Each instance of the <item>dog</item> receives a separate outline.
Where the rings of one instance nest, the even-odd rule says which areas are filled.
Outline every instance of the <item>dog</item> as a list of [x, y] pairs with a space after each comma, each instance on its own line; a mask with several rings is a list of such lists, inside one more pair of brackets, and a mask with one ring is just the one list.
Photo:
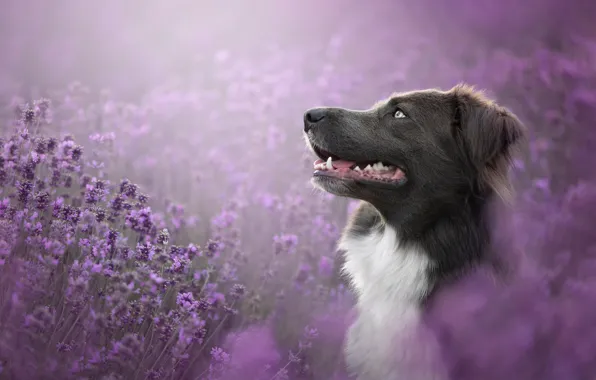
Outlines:
[[[318, 158], [314, 164], [313, 185], [332, 194], [361, 201], [344, 230], [338, 246], [344, 253], [343, 271], [348, 277], [357, 297], [355, 321], [349, 329], [345, 342], [345, 356], [348, 369], [360, 380], [415, 380], [448, 379], [448, 372], [441, 364], [438, 342], [431, 333], [415, 356], [411, 351], [421, 340], [415, 335], [423, 331], [423, 314], [428, 301], [435, 292], [476, 268], [487, 267], [498, 269], [498, 260], [491, 249], [490, 209], [494, 203], [511, 200], [513, 193], [508, 174], [516, 152], [526, 135], [526, 128], [515, 115], [469, 85], [460, 84], [447, 91], [432, 89], [395, 94], [364, 111], [324, 107], [310, 108], [304, 115], [304, 134], [308, 145]], [[410, 363], [416, 355], [418, 363]]]

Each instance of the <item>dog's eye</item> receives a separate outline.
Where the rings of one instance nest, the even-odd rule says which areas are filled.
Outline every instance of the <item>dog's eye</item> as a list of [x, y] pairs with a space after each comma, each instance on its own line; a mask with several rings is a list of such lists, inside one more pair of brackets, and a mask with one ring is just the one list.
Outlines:
[[398, 119], [402, 119], [407, 117], [404, 112], [398, 109], [396, 112], [395, 111], [394, 117]]

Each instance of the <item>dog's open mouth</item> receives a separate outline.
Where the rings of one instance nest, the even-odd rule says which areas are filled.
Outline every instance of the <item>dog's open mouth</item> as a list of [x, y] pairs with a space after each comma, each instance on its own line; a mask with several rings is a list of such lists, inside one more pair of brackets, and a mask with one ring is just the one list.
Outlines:
[[403, 170], [397, 166], [386, 163], [382, 161], [374, 161], [358, 162], [345, 160], [321, 149], [313, 145], [313, 149], [320, 159], [316, 160], [313, 165], [315, 170], [315, 174], [319, 174], [348, 179], [356, 179], [372, 181], [391, 182], [403, 182], [406, 176]]

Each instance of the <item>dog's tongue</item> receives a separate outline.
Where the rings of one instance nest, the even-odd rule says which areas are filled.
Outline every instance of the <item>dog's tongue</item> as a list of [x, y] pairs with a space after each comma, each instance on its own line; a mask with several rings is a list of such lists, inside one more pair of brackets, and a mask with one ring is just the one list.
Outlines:
[[[339, 169], [346, 168], [348, 169], [355, 165], [355, 162], [343, 160], [335, 160], [337, 161], [332, 161], [332, 164], [335, 169]], [[317, 159], [314, 163], [314, 165], [321, 164], [325, 163], [325, 161], [320, 159]]]
[[341, 169], [343, 168], [348, 169], [354, 165], [355, 165], [355, 162], [343, 160], [339, 160], [335, 161], [332, 161], [332, 163], [333, 167], [337, 169]]

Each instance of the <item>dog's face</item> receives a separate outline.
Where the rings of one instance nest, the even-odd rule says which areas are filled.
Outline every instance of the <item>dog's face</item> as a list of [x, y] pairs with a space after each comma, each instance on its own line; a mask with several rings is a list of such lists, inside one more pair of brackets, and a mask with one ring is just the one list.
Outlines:
[[469, 87], [460, 84], [449, 91], [428, 90], [397, 94], [365, 111], [357, 111], [338, 108], [316, 108], [306, 111], [304, 118], [304, 129], [307, 142], [319, 159], [315, 162], [313, 180], [315, 185], [332, 194], [368, 201], [382, 212], [389, 214], [409, 207], [409, 212], [433, 212], [427, 208], [439, 210], [471, 195], [484, 196], [497, 192], [502, 195], [507, 188], [507, 175], [511, 148], [524, 134], [524, 128], [516, 117]]

